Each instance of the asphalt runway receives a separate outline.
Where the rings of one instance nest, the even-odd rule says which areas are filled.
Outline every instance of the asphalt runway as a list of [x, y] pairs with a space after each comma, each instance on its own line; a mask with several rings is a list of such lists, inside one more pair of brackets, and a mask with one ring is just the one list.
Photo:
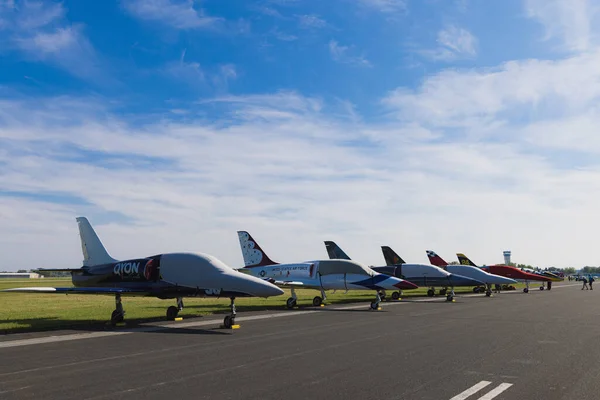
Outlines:
[[508, 292], [488, 298], [482, 295], [466, 295], [449, 304], [442, 298], [384, 303], [382, 311], [368, 311], [368, 303], [301, 310], [238, 314], [241, 329], [230, 331], [218, 329], [221, 319], [195, 319], [136, 329], [116, 329], [112, 331], [70, 331], [47, 333], [6, 335], [0, 339], [0, 399], [7, 399], [284, 399], [443, 399], [447, 400], [536, 399], [600, 399], [600, 289], [583, 292], [577, 282], [554, 283], [552, 291]]

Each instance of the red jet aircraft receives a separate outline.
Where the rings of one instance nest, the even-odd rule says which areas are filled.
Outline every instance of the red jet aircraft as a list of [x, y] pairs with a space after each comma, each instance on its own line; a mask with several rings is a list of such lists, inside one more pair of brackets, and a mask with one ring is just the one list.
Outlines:
[[[523, 289], [524, 294], [529, 292], [529, 281], [551, 282], [550, 278], [543, 276], [526, 272], [511, 266], [499, 264], [482, 267], [478, 267], [489, 273], [506, 277], [525, 282], [527, 287]], [[477, 267], [468, 257], [461, 253], [456, 253], [460, 264], [465, 265], [469, 265]], [[541, 291], [545, 286], [541, 286]]]

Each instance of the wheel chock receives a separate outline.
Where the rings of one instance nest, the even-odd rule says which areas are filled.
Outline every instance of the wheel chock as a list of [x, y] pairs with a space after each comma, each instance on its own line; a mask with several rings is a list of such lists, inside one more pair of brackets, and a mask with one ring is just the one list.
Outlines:
[[325, 307], [325, 305], [324, 304], [320, 304], [320, 307]]
[[378, 311], [382, 310], [382, 307], [378, 307], [377, 309]]
[[177, 317], [173, 320], [176, 321], [183, 321], [183, 318], [181, 317]]
[[241, 325], [237, 324], [231, 326], [231, 328], [226, 328], [222, 323], [220, 326], [220, 329], [232, 329], [230, 330], [236, 329], [240, 329], [241, 327]]

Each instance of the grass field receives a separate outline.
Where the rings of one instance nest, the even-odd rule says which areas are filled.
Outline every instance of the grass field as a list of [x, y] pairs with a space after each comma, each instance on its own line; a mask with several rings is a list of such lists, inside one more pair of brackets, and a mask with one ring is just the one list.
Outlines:
[[[80, 327], [108, 321], [114, 308], [114, 296], [104, 295], [82, 295], [11, 293], [0, 293], [0, 333], [8, 333]], [[123, 303], [126, 314], [126, 321], [133, 323], [164, 320], [167, 307], [176, 304], [175, 300], [164, 300], [148, 297], [123, 297]], [[229, 312], [229, 299], [203, 298], [184, 298], [185, 307], [180, 314], [182, 318]], [[266, 299], [258, 298], [245, 298], [236, 299], [236, 307], [238, 312], [265, 310], [285, 309], [285, 301], [290, 295], [290, 290], [283, 295]], [[72, 286], [70, 278], [61, 279], [55, 278], [43, 279], [0, 279], [0, 289], [19, 287], [45, 286], [64, 287]], [[338, 291], [334, 294], [330, 290], [327, 294], [327, 304], [355, 302], [371, 302], [374, 298], [374, 291], [351, 291], [346, 294], [342, 291]], [[312, 298], [320, 293], [315, 290], [297, 290], [299, 307], [312, 306]], [[403, 298], [426, 295], [427, 287], [404, 292]], [[472, 293], [472, 288], [457, 288], [455, 293]]]

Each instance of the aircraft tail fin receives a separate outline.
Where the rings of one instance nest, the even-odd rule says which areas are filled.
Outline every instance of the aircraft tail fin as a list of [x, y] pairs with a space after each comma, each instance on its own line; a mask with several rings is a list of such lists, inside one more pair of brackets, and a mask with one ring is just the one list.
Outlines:
[[272, 261], [247, 231], [238, 231], [238, 237], [244, 261], [245, 267], [246, 268], [258, 267], [279, 264], [276, 262]]
[[432, 250], [426, 250], [426, 253], [428, 257], [431, 264], [438, 267], [445, 267], [449, 264]]
[[386, 262], [386, 265], [389, 266], [405, 264], [406, 262], [393, 250], [388, 246], [381, 246], [382, 251]]
[[349, 260], [351, 259], [335, 242], [331, 241], [324, 241], [327, 251], [328, 255], [330, 259], [340, 259]]
[[117, 261], [109, 255], [96, 233], [89, 222], [86, 217], [77, 217], [76, 220], [78, 224], [83, 256], [83, 266], [87, 267], [104, 264], [112, 263]]
[[477, 265], [470, 260], [467, 256], [461, 253], [457, 253], [458, 260], [461, 265], [467, 265], [477, 267]]

